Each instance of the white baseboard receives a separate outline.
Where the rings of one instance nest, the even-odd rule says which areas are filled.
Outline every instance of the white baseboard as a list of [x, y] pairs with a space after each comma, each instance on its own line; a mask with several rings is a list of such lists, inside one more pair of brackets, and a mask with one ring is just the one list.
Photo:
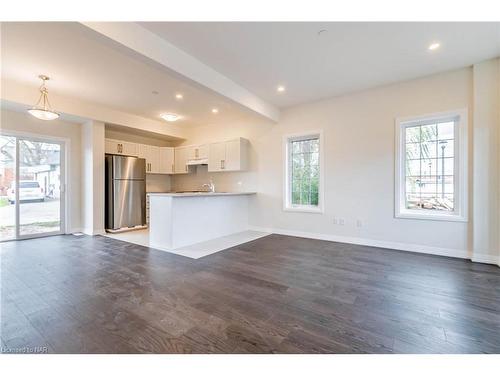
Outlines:
[[79, 231], [85, 234], [93, 236], [98, 235], [105, 235], [106, 233], [104, 229], [97, 229], [99, 230], [87, 228], [83, 228]]
[[491, 264], [495, 264], [499, 266], [500, 266], [500, 257], [498, 256], [487, 255], [481, 254], [474, 254], [470, 259], [474, 262]]
[[289, 230], [277, 228], [266, 228], [254, 226], [250, 226], [249, 229], [264, 232], [292, 236], [322, 240], [345, 243], [383, 248], [406, 251], [420, 253], [466, 259], [470, 259], [475, 262], [494, 264], [498, 265], [499, 261], [498, 257], [490, 256], [471, 257], [467, 251], [463, 251], [447, 248], [433, 247], [415, 244], [386, 241], [355, 237], [342, 236], [327, 234]]

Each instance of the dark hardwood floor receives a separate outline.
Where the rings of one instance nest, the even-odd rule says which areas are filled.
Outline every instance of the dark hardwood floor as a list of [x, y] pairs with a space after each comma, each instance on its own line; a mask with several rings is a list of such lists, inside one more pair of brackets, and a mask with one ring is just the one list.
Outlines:
[[60, 236], [1, 244], [1, 351], [45, 347], [49, 353], [500, 353], [500, 267], [463, 260], [323, 241], [275, 235], [270, 236], [195, 260], [99, 236], [91, 237]]

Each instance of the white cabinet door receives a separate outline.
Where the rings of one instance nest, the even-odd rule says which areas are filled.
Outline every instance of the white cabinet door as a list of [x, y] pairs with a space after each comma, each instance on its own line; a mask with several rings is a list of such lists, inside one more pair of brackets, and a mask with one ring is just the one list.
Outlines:
[[201, 159], [207, 159], [208, 157], [208, 146], [206, 143], [205, 145], [201, 145], [197, 147], [198, 151], [197, 150], [198, 158]]
[[175, 148], [174, 155], [175, 174], [184, 174], [189, 172], [187, 164], [188, 158], [189, 160], [189, 155], [190, 149], [186, 147], [183, 147], [179, 148]]
[[120, 149], [119, 142], [114, 140], [109, 139], [105, 139], [105, 153], [110, 154], [120, 154]]
[[247, 144], [245, 139], [240, 138], [235, 140], [210, 144], [208, 150], [208, 172], [234, 171], [238, 171], [246, 169], [247, 155], [246, 146]]
[[147, 150], [148, 146], [144, 144], [138, 144], [137, 147], [137, 156], [140, 158], [146, 159], [147, 154]]
[[235, 140], [233, 141], [229, 141], [225, 143], [226, 147], [226, 155], [224, 165], [224, 170], [229, 171], [236, 171], [241, 169], [240, 140]]
[[173, 174], [174, 172], [174, 148], [170, 147], [160, 147], [159, 152], [159, 173], [164, 174]]
[[219, 142], [217, 143], [213, 143], [209, 145], [208, 152], [208, 172], [216, 172], [224, 170], [224, 166], [226, 155], [226, 142]]
[[121, 154], [129, 156], [138, 156], [137, 145], [137, 144], [129, 142], [120, 142], [121, 152]]
[[159, 165], [160, 157], [159, 153], [160, 149], [158, 146], [150, 146], [148, 145], [146, 149], [146, 172], [149, 173], [159, 173]]
[[208, 145], [199, 145], [197, 146], [193, 146], [189, 147], [189, 158], [190, 160], [195, 159], [204, 159], [208, 158]]
[[185, 151], [187, 159], [190, 160], [196, 159], [198, 158], [197, 156], [199, 151], [197, 146], [187, 146], [185, 147], [184, 147], [186, 151]]
[[131, 156], [138, 156], [138, 145], [134, 143], [129, 142], [125, 142], [118, 140], [109, 139], [105, 139], [105, 153], [122, 155]]

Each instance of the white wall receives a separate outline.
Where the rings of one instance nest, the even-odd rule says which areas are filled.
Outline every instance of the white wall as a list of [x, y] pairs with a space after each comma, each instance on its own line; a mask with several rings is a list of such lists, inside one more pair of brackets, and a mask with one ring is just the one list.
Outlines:
[[105, 188], [105, 173], [104, 158], [105, 152], [104, 129], [104, 123], [97, 121], [91, 121], [84, 123], [81, 127], [82, 151], [81, 157], [82, 161], [82, 194], [81, 198], [82, 202], [82, 231], [87, 234], [92, 235], [104, 233], [104, 213], [105, 206], [104, 202]]
[[474, 98], [473, 141], [473, 163], [473, 210], [474, 214], [473, 227], [473, 260], [489, 262], [500, 261], [500, 243], [499, 239], [500, 223], [500, 151], [499, 147], [500, 141], [500, 59], [482, 62], [473, 66], [474, 82], [473, 92]]
[[66, 161], [68, 173], [67, 175], [68, 185], [67, 187], [68, 195], [67, 203], [70, 214], [66, 219], [68, 222], [69, 231], [81, 230], [81, 206], [80, 202], [81, 192], [81, 181], [82, 177], [81, 170], [81, 154], [80, 125], [75, 123], [61, 120], [56, 120], [48, 122], [39, 120], [24, 112], [18, 112], [7, 110], [2, 107], [0, 129], [8, 131], [13, 131], [35, 135], [60, 138], [66, 138], [70, 141], [67, 152], [68, 157]]
[[[248, 138], [252, 145], [250, 173], [201, 174], [201, 180], [213, 177], [218, 188], [224, 190], [235, 188], [242, 190], [257, 190], [259, 194], [251, 205], [250, 222], [255, 227], [268, 228], [284, 233], [295, 233], [323, 238], [465, 257], [469, 256], [469, 223], [426, 221], [394, 218], [394, 120], [398, 117], [418, 115], [472, 107], [472, 73], [471, 69], [463, 69], [421, 79], [405, 82], [286, 109], [282, 113], [282, 117], [278, 124], [258, 123], [235, 124], [230, 127], [207, 126], [191, 131], [185, 144], [203, 142], [240, 136]], [[325, 213], [321, 214], [286, 212], [282, 211], [283, 165], [282, 138], [285, 134], [308, 131], [323, 129], [325, 153]], [[173, 185], [176, 189], [189, 188], [201, 182], [199, 176], [173, 176]], [[345, 226], [333, 225], [333, 217], [345, 218]], [[364, 225], [360, 229], [355, 224], [357, 219], [361, 219]], [[238, 185], [242, 180], [244, 186]]]

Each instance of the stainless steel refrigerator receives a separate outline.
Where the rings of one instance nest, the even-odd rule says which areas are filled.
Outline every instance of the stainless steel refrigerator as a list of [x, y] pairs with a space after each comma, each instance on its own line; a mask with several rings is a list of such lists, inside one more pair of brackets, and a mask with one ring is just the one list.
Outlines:
[[145, 159], [140, 158], [105, 154], [105, 169], [106, 173], [105, 184], [106, 195], [105, 200], [105, 219], [107, 231], [115, 231], [126, 228], [130, 228], [146, 225], [146, 193], [145, 170]]

